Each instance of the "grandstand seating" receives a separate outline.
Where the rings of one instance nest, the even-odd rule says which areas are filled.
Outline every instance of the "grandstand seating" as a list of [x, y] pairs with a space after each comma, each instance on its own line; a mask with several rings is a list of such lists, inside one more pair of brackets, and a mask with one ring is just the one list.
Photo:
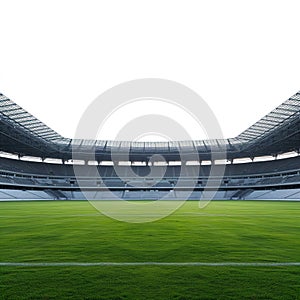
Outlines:
[[[116, 171], [113, 166], [92, 166], [88, 165], [76, 166], [84, 176], [79, 178], [80, 182], [76, 178], [72, 165], [33, 162], [4, 158], [0, 158], [0, 180], [1, 190], [0, 199], [14, 199], [22, 194], [24, 199], [32, 198], [51, 199], [72, 199], [77, 197], [69, 191], [79, 189], [79, 185], [87, 189], [99, 189], [98, 193], [93, 193], [94, 197], [102, 199], [106, 194], [105, 189], [119, 190], [118, 195], [127, 199], [148, 199], [152, 200], [170, 196], [170, 191], [176, 186], [179, 176], [183, 186], [188, 187], [192, 186], [191, 178], [197, 168], [193, 166], [184, 166], [184, 177], [181, 177], [181, 166], [166, 166], [163, 178], [149, 178], [150, 167], [146, 166], [132, 167], [132, 169], [137, 176], [133, 178], [128, 166], [118, 166]], [[220, 191], [216, 195], [222, 199], [247, 199], [251, 198], [256, 199], [268, 198], [279, 196], [284, 197], [284, 193], [280, 190], [274, 193], [256, 190], [260, 188], [266, 189], [273, 188], [279, 189], [300, 186], [300, 156], [291, 158], [269, 161], [238, 164], [226, 164], [225, 174], [221, 181]], [[203, 190], [209, 181], [211, 186], [218, 188], [220, 181], [218, 177], [208, 178], [212, 165], [204, 165], [199, 168], [195, 190], [191, 195], [189, 199], [199, 199], [200, 195], [198, 191]], [[287, 192], [286, 198], [297, 199], [298, 192]], [[17, 187], [22, 191], [16, 192], [9, 192], [8, 188], [12, 189]], [[180, 197], [180, 191], [175, 191], [172, 197]], [[222, 166], [214, 165], [218, 169]], [[96, 178], [97, 172], [101, 175]], [[153, 168], [161, 168], [154, 165]]]
[[[0, 158], [0, 173], [9, 173], [26, 175], [30, 176], [61, 177], [75, 177], [73, 166], [74, 165], [33, 162], [18, 160], [14, 160], [6, 158]], [[224, 177], [252, 176], [259, 175], [257, 176], [266, 175], [279, 174], [283, 172], [289, 173], [293, 171], [300, 171], [300, 160], [298, 156], [291, 158], [260, 162], [233, 164], [226, 165]], [[97, 166], [97, 169], [101, 177], [106, 178], [114, 178], [119, 175], [127, 177], [128, 166], [117, 166], [118, 175], [113, 166]], [[165, 178], [178, 178], [180, 175], [181, 166], [168, 166], [164, 175]], [[85, 177], [93, 176], [95, 173], [95, 166], [84, 165], [76, 167], [83, 170], [79, 172], [86, 175]], [[149, 172], [149, 167], [140, 166], [138, 167], [131, 167], [135, 174], [142, 177], [147, 176]], [[211, 165], [201, 165], [199, 169], [200, 169], [199, 177], [208, 177], [211, 169]], [[188, 172], [192, 174], [195, 167], [191, 166], [184, 167], [189, 170]], [[218, 173], [218, 168], [220, 171], [223, 167], [215, 165], [215, 173]]]
[[[281, 105], [235, 138], [217, 140], [158, 142], [134, 142], [79, 140], [64, 138], [34, 117], [4, 95], [0, 94], [0, 199], [8, 200], [23, 199], [33, 200], [40, 199], [83, 199], [88, 194], [93, 199], [115, 199], [108, 190], [121, 199], [143, 199], [156, 200], [161, 198], [170, 199], [179, 199], [185, 196], [184, 189], [192, 189], [189, 198], [192, 200], [200, 198], [207, 185], [216, 192], [214, 199], [265, 199], [300, 200], [300, 156], [295, 154], [300, 150], [300, 93], [296, 93]], [[217, 155], [216, 160], [224, 160], [223, 154], [232, 162], [239, 158], [253, 158], [278, 155], [292, 151], [296, 157], [266, 161], [243, 163], [230, 163], [220, 166], [212, 157]], [[200, 166], [188, 164], [191, 151], [195, 151], [203, 162]], [[150, 168], [149, 163], [155, 154], [163, 156], [167, 166], [158, 165], [162, 161], [154, 161], [154, 165]], [[101, 165], [89, 165], [90, 153], [94, 154], [93, 158]], [[71, 165], [68, 160], [80, 160], [84, 164]], [[25, 160], [23, 156], [37, 157], [40, 161]], [[21, 158], [17, 159], [5, 158], [2, 153]], [[125, 157], [131, 165], [121, 165]], [[203, 164], [205, 160], [212, 161], [212, 165]], [[52, 163], [44, 162], [46, 158], [52, 158]], [[112, 160], [112, 149], [117, 154]], [[171, 164], [176, 161], [181, 161], [181, 165]], [[53, 160], [59, 160], [64, 163], [53, 163]], [[180, 159], [183, 152], [184, 160]], [[104, 165], [108, 161], [111, 165]], [[125, 154], [129, 153], [129, 159]]]

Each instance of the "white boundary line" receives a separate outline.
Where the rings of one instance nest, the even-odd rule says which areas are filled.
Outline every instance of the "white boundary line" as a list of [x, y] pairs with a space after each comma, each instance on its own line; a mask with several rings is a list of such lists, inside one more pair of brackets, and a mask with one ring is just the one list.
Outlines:
[[[280, 218], [300, 218], [300, 215], [286, 214], [288, 215], [282, 214], [248, 214], [244, 213], [236, 214], [220, 214], [214, 213], [216, 214], [202, 213], [186, 212], [184, 213], [176, 213], [172, 216], [181, 217], [188, 217], [192, 216], [207, 217], [236, 217], [259, 218], [271, 217]], [[52, 215], [47, 214], [15, 215], [0, 215], [0, 218], [3, 219], [10, 218], [8, 219], [32, 218], [54, 218], [89, 217], [107, 217], [100, 213], [89, 214], [50, 214]], [[143, 215], [139, 214], [139, 216], [162, 216], [159, 214], [145, 214]], [[136, 214], [118, 214], [121, 216], [136, 216]]]
[[103, 267], [108, 266], [167, 266], [188, 266], [211, 267], [267, 267], [275, 267], [300, 266], [300, 262], [89, 262], [91, 263], [85, 262], [42, 262], [38, 263], [30, 262], [0, 262], [0, 267], [88, 267], [99, 266]]

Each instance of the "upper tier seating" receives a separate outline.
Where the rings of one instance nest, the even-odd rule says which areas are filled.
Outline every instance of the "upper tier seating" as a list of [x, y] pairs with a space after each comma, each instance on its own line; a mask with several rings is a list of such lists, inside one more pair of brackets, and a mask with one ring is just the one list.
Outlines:
[[[19, 174], [26, 174], [34, 176], [67, 177], [74, 177], [73, 165], [61, 164], [57, 164], [37, 162], [33, 162], [3, 158], [0, 158], [0, 172], [11, 172]], [[261, 162], [237, 164], [226, 164], [225, 177], [240, 176], [246, 176], [266, 174], [272, 173], [287, 172], [295, 170], [300, 170], [300, 156], [292, 158]], [[118, 166], [115, 171], [114, 166], [97, 166], [98, 170], [102, 178], [117, 177], [131, 177], [131, 174], [136, 174], [142, 177], [149, 175], [150, 167], [140, 166], [134, 166], [130, 167], [126, 166]], [[169, 178], [178, 178], [181, 173], [181, 166], [173, 166], [163, 167], [155, 166], [156, 169], [155, 174], [164, 174], [164, 177]], [[97, 170], [95, 166], [84, 165], [75, 167], [80, 170], [80, 174], [85, 177], [97, 177]], [[199, 177], [208, 177], [210, 173], [211, 167], [210, 165], [203, 165], [199, 167], [200, 171]], [[197, 168], [193, 166], [186, 166], [184, 174], [192, 176]], [[223, 167], [216, 165], [215, 170], [220, 171], [220, 175], [222, 175], [221, 171]], [[131, 173], [129, 171], [131, 167]]]

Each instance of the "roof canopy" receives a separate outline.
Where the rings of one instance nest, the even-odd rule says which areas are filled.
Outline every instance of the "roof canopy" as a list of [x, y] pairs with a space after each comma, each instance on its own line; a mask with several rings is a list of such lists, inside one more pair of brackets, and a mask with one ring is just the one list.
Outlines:
[[94, 151], [96, 160], [111, 160], [111, 151], [118, 152], [120, 161], [129, 151], [130, 159], [135, 160], [147, 161], [153, 154], [162, 154], [166, 160], [180, 160], [180, 153], [188, 153], [196, 150], [199, 154], [201, 159], [210, 159], [212, 153], [222, 153], [225, 147], [228, 159], [243, 157], [252, 157], [266, 155], [274, 155], [285, 152], [299, 150], [300, 146], [300, 121], [299, 117], [300, 107], [300, 93], [298, 92], [267, 115], [236, 137], [222, 140], [204, 140], [186, 141], [152, 142], [109, 141], [99, 140], [74, 140], [63, 137], [43, 123], [5, 96], [0, 93], [0, 151], [8, 152], [20, 155], [26, 155], [42, 157], [60, 158], [66, 160], [72, 158], [72, 150], [77, 153], [76, 157], [86, 158], [88, 153]]

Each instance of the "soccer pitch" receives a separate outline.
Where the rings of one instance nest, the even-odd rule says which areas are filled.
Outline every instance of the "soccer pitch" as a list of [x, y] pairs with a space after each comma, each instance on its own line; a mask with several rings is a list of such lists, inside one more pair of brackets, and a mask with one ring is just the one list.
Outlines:
[[98, 212], [86, 201], [43, 201], [39, 202], [0, 202], [0, 299], [300, 299], [300, 203], [293, 202], [249, 201], [213, 201], [204, 209], [199, 209], [196, 201], [185, 202], [184, 206], [168, 217], [152, 223], [134, 224], [120, 222], [104, 216]]

